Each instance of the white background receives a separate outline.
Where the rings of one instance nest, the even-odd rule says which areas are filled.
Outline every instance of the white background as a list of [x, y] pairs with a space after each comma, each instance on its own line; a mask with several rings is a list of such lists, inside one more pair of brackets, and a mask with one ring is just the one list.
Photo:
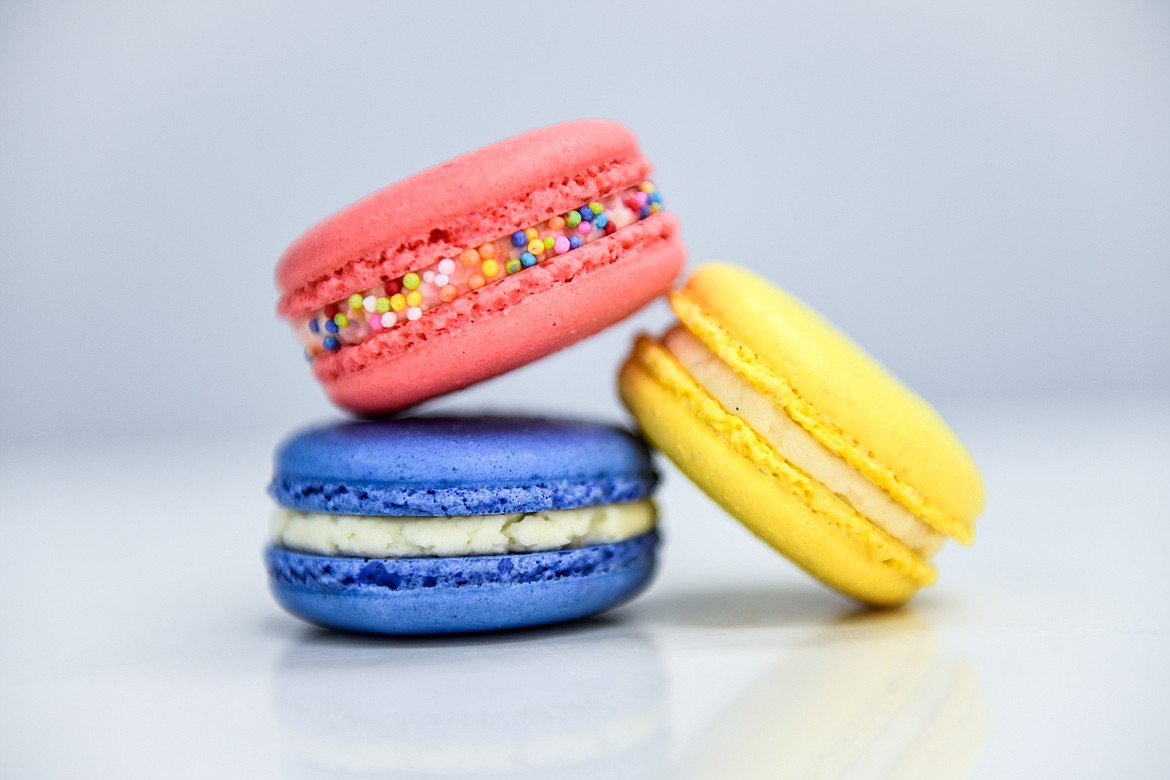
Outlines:
[[[989, 403], [1029, 396], [1166, 393], [1170, 380], [1170, 91], [1170, 11], [1164, 3], [1041, 2], [761, 4], [478, 4], [296, 3], [88, 4], [8, 2], [0, 13], [0, 239], [3, 245], [1, 435], [25, 439], [55, 432], [104, 435], [289, 426], [329, 411], [285, 327], [275, 319], [272, 268], [283, 249], [311, 223], [374, 189], [468, 149], [553, 121], [592, 116], [621, 120], [638, 133], [670, 208], [680, 216], [692, 263], [718, 257], [757, 268], [821, 309], [944, 411], [959, 400]], [[661, 310], [458, 400], [460, 404], [540, 405], [614, 415], [612, 371], [635, 329], [663, 320]]]
[[[1163, 777], [1169, 774], [1170, 588], [1166, 566], [1170, 414], [1170, 10], [1164, 2], [995, 2], [973, 3], [692, 4], [82, 3], [5, 2], [0, 8], [0, 496], [0, 777], [315, 776], [334, 776], [358, 755], [395, 778], [410, 776], [468, 753], [520, 776], [566, 762], [582, 776], [734, 775], [852, 777]], [[989, 503], [974, 548], [943, 551], [940, 584], [896, 616], [859, 615], [759, 545], [664, 463], [667, 546], [657, 587], [614, 615], [567, 630], [409, 644], [324, 635], [283, 616], [266, 595], [260, 564], [271, 446], [290, 428], [333, 415], [275, 310], [272, 268], [284, 247], [315, 220], [374, 189], [455, 154], [535, 126], [589, 115], [621, 120], [638, 134], [695, 262], [716, 257], [752, 266], [815, 305], [940, 408], [971, 447], [988, 478]], [[537, 410], [623, 421], [612, 377], [635, 332], [669, 321], [661, 304], [574, 348], [436, 404], [435, 408]]]

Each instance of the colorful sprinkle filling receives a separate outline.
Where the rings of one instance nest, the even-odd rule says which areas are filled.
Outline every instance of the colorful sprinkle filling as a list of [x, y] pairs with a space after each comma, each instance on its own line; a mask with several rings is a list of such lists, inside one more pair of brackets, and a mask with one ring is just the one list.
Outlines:
[[310, 361], [321, 354], [359, 343], [377, 333], [420, 318], [427, 311], [511, 275], [571, 251], [660, 211], [662, 198], [652, 182], [645, 182], [549, 219], [543, 222], [447, 257], [326, 306], [299, 320], [295, 328]]

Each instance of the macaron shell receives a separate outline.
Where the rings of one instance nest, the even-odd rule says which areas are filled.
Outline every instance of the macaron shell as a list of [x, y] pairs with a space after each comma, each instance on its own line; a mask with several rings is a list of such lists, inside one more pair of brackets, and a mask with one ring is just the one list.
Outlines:
[[519, 416], [434, 416], [373, 422], [337, 424], [312, 428], [294, 434], [277, 449], [271, 493], [279, 504], [299, 511], [374, 516], [440, 516], [531, 512], [635, 501], [650, 496], [658, 480], [645, 445], [623, 429], [585, 421]]
[[293, 615], [325, 627], [364, 632], [395, 634], [452, 633], [508, 629], [572, 620], [610, 609], [630, 600], [647, 586], [655, 569], [658, 535], [653, 532], [621, 542], [574, 549], [506, 555], [453, 558], [404, 558], [374, 559], [312, 555], [271, 546], [264, 552], [271, 588], [278, 602]]
[[771, 398], [810, 434], [934, 528], [967, 544], [973, 537], [974, 521], [985, 503], [981, 476], [966, 450], [934, 410], [837, 329], [793, 297], [753, 273], [731, 265], [711, 264], [695, 270], [683, 289], [671, 295], [671, 304], [685, 326], [760, 392]]
[[517, 368], [569, 345], [623, 319], [665, 292], [683, 265], [685, 254], [674, 215], [659, 213], [604, 238], [432, 310], [421, 319], [314, 361], [313, 369], [331, 399], [341, 407], [366, 415], [391, 413]]
[[649, 440], [671, 458], [689, 478], [762, 539], [823, 582], [862, 601], [889, 607], [909, 601], [918, 588], [932, 583], [936, 575], [932, 566], [868, 521], [824, 487], [783, 460], [774, 449], [739, 418], [726, 412], [660, 345], [641, 338], [620, 373], [620, 393]]
[[634, 134], [619, 123], [599, 120], [581, 120], [533, 130], [463, 155], [379, 190], [317, 224], [294, 242], [280, 260], [275, 274], [282, 296], [278, 309], [284, 317], [298, 316], [427, 263], [499, 237], [643, 180], [650, 173], [650, 163], [640, 154]]

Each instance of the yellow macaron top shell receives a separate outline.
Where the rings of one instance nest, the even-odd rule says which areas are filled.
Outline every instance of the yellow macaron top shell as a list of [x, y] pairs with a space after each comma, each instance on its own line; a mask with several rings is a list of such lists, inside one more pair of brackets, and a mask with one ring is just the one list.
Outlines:
[[982, 479], [970, 455], [934, 409], [905, 386], [841, 332], [796, 299], [748, 270], [725, 264], [708, 264], [695, 271], [682, 289], [671, 294], [671, 305], [685, 327], [758, 391], [769, 398], [815, 438], [932, 527], [966, 544], [973, 540], [974, 522], [985, 502]]

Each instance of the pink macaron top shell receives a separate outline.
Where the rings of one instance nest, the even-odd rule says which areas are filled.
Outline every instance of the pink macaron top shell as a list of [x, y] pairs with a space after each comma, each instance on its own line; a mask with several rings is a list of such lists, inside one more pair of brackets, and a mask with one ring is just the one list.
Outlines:
[[281, 294], [279, 313], [288, 318], [299, 317], [357, 291], [406, 273], [437, 258], [456, 254], [645, 179], [652, 166], [639, 152], [635, 136], [619, 123], [586, 119], [535, 130], [471, 152], [375, 192], [314, 226], [294, 242], [277, 265], [276, 278]]

